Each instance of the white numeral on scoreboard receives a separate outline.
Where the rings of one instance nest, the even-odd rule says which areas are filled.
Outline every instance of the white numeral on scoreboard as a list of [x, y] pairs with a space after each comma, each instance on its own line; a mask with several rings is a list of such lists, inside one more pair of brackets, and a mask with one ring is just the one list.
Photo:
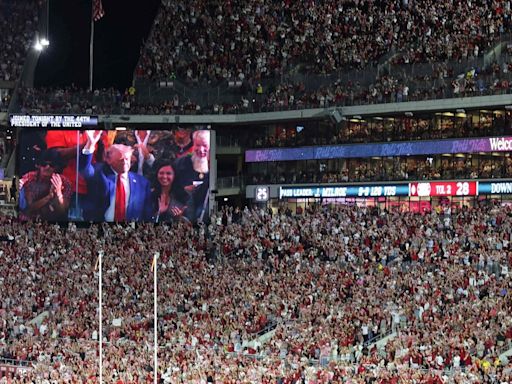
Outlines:
[[469, 195], [469, 183], [467, 182], [457, 182], [456, 186], [457, 186], [456, 196], [457, 195], [461, 195], [466, 196], [464, 195]]

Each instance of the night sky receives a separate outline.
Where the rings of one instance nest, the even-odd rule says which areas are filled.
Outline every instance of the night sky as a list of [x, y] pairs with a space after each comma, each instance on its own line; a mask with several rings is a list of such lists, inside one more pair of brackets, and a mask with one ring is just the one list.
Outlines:
[[[104, 88], [112, 86], [123, 90], [130, 86], [133, 76], [133, 72], [137, 63], [142, 41], [147, 38], [157, 12], [161, 0], [103, 0], [105, 15], [101, 20], [95, 23], [94, 52], [94, 88]], [[92, 7], [91, 0], [50, 0], [50, 11], [49, 38], [51, 45], [40, 57], [36, 70], [35, 79], [35, 86], [64, 86], [74, 84], [87, 88], [89, 83], [89, 48]]]

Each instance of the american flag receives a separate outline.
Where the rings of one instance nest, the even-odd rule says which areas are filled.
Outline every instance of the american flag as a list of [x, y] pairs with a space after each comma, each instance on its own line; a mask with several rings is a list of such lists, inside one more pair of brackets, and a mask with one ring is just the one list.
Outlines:
[[93, 4], [92, 11], [92, 17], [95, 22], [100, 20], [105, 14], [104, 8], [103, 7], [102, 0], [93, 0], [92, 6]]

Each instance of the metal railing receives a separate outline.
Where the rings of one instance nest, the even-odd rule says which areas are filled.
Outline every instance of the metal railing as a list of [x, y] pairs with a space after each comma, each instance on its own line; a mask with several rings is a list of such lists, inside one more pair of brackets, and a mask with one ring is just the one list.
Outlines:
[[504, 345], [498, 348], [496, 348], [496, 355], [499, 356], [505, 353], [510, 352], [511, 355], [512, 353], [512, 345], [505, 341]]
[[271, 320], [273, 321], [269, 321], [265, 327], [261, 330], [253, 333], [250, 333], [250, 337], [251, 336], [257, 339], [258, 338], [276, 329], [279, 324], [280, 323], [276, 320]]
[[13, 359], [0, 357], [0, 365], [6, 365], [18, 367], [22, 367], [26, 368], [32, 366], [32, 361]]
[[369, 339], [363, 343], [363, 346], [366, 347], [370, 346], [371, 344], [375, 344], [378, 342], [391, 335], [394, 333], [392, 329], [390, 329], [385, 332], [386, 333], [380, 334], [378, 334]]
[[236, 176], [232, 177], [221, 177], [217, 179], [217, 187], [218, 189], [222, 189], [241, 188], [242, 186], [243, 178], [239, 176]]
[[236, 147], [240, 147], [240, 139], [239, 137], [231, 136], [224, 136], [218, 135], [216, 139], [217, 148], [218, 147], [225, 147], [229, 148]]
[[[474, 68], [482, 69], [488, 66], [484, 55], [476, 57], [471, 57], [439, 63], [393, 64], [385, 61], [378, 66], [357, 70], [340, 71], [330, 74], [300, 73], [296, 72], [261, 80], [265, 96], [283, 84], [303, 84], [303, 93], [291, 92], [297, 98], [303, 94], [310, 94], [326, 87], [331, 87], [339, 83], [344, 91], [349, 91], [347, 95], [343, 100], [329, 103], [326, 107], [368, 104], [366, 97], [360, 97], [368, 90], [368, 86], [375, 83], [379, 76], [387, 75], [398, 79], [409, 86], [412, 94], [421, 82], [420, 78], [428, 78], [429, 84], [423, 90], [431, 90], [433, 84], [447, 83], [448, 89], [450, 81], [459, 74], [465, 74], [469, 69]], [[232, 112], [237, 113], [280, 110], [292, 110], [320, 106], [316, 102], [311, 105], [311, 100], [299, 104], [267, 105], [260, 100], [262, 95], [256, 95], [255, 84], [246, 82], [239, 87], [230, 87], [228, 80], [222, 81], [214, 86], [190, 82], [185, 82], [175, 79], [173, 88], [159, 88], [156, 81], [138, 79], [136, 85], [141, 101], [160, 102], [171, 99], [177, 94], [182, 104], [189, 99], [202, 106], [222, 105], [229, 104], [239, 106]], [[434, 94], [427, 97], [409, 96], [409, 100], [435, 99], [461, 96], [448, 91], [438, 95]], [[447, 67], [454, 77], [447, 79], [441, 79], [442, 67]], [[390, 98], [384, 97], [377, 103], [397, 102]], [[226, 113], [225, 108], [221, 108], [215, 111], [205, 111], [212, 113]], [[502, 55], [492, 55], [498, 62], [503, 60]], [[248, 104], [244, 107], [242, 101], [242, 96], [248, 99]], [[389, 59], [397, 53], [390, 50]], [[437, 74], [438, 78], [432, 75]], [[351, 84], [350, 88], [346, 87]]]
[[[324, 108], [395, 103], [410, 101], [436, 100], [477, 96], [507, 94], [512, 93], [512, 84], [506, 88], [496, 87], [494, 80], [509, 80], [512, 76], [508, 73], [497, 76], [482, 75], [472, 90], [454, 91], [451, 82], [457, 78], [418, 79], [413, 77], [404, 77], [399, 84], [409, 86], [409, 94], [404, 96], [397, 92], [380, 92], [375, 96], [370, 96], [369, 86], [364, 84], [349, 88], [345, 85], [339, 86], [345, 96], [338, 98], [334, 95], [336, 86], [331, 81], [329, 92], [318, 84], [299, 91], [290, 91], [294, 98], [291, 103], [288, 98], [276, 100], [270, 97], [270, 91], [258, 96], [251, 90], [243, 92], [219, 88], [214, 91], [215, 95], [211, 95], [209, 90], [191, 88], [185, 89], [185, 103], [182, 98], [179, 106], [175, 107], [169, 102], [177, 92], [176, 90], [154, 91], [150, 85], [137, 90], [137, 94], [129, 106], [119, 102], [109, 89], [96, 95], [85, 92], [79, 92], [61, 97], [49, 92], [39, 94], [36, 98], [45, 100], [44, 106], [51, 105], [51, 110], [30, 105], [30, 95], [24, 103], [19, 99], [27, 96], [15, 89], [8, 112], [41, 113], [45, 112], [52, 113], [126, 114], [179, 115], [225, 114], [234, 114], [287, 111], [317, 108]], [[85, 107], [93, 104], [94, 109]], [[330, 95], [335, 99], [330, 99], [325, 95]], [[246, 104], [242, 100], [242, 95], [246, 100]], [[322, 93], [322, 99], [317, 98]]]

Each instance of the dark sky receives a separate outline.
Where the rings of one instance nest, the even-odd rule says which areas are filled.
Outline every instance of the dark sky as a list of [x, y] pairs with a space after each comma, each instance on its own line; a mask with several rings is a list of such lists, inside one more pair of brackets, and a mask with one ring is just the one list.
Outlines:
[[[147, 38], [161, 0], [103, 0], [105, 15], [101, 20], [95, 23], [94, 50], [94, 88], [101, 88], [113, 86], [123, 90], [130, 86], [143, 39]], [[91, 0], [50, 0], [50, 17], [49, 32], [50, 47], [41, 55], [36, 69], [35, 80], [35, 86], [61, 86], [75, 84], [87, 89], [89, 82], [89, 49], [91, 17]]]

